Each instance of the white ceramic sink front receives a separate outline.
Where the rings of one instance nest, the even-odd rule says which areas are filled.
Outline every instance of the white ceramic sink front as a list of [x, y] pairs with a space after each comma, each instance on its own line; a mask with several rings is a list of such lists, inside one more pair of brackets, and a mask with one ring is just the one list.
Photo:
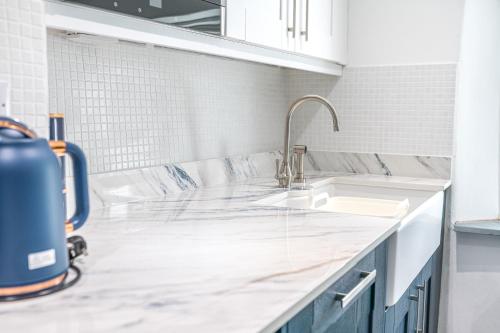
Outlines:
[[392, 306], [397, 302], [417, 275], [439, 246], [441, 239], [441, 232], [443, 213], [444, 195], [443, 190], [435, 194], [414, 211], [403, 218], [402, 222], [396, 233], [391, 236], [388, 241], [388, 256], [386, 302], [386, 306]]
[[331, 178], [311, 185], [309, 190], [293, 190], [274, 195], [257, 202], [257, 204], [319, 211], [401, 219], [401, 224], [398, 229], [387, 241], [388, 248], [387, 269], [386, 305], [390, 306], [396, 303], [438, 247], [440, 243], [444, 194], [441, 189], [416, 189], [396, 183], [387, 183], [364, 181], [355, 182], [353, 178], [345, 177], [341, 178]]

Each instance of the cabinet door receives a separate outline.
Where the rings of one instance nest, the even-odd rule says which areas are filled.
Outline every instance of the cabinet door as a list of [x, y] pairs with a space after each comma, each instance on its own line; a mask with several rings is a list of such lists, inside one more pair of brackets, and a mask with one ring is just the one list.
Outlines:
[[429, 332], [430, 323], [429, 319], [431, 306], [431, 288], [433, 281], [432, 277], [433, 261], [432, 258], [419, 273], [400, 300], [392, 307], [386, 311], [386, 322], [385, 333], [402, 333]]
[[298, 43], [300, 31], [298, 19], [298, 13], [300, 2], [300, 0], [283, 0], [282, 4], [283, 6], [282, 38], [282, 49], [294, 52], [298, 51], [299, 47]]
[[226, 36], [237, 39], [245, 40], [246, 28], [246, 10], [245, 5], [247, 0], [228, 0], [226, 6]]
[[372, 332], [372, 315], [373, 313], [374, 287], [372, 287], [363, 294], [360, 297], [353, 306], [348, 309], [340, 318], [325, 331], [327, 333], [368, 333]]
[[431, 333], [436, 333], [438, 329], [439, 305], [440, 300], [441, 282], [442, 258], [442, 247], [441, 245], [433, 256], [432, 261], [432, 268], [430, 277], [428, 280], [427, 288], [428, 290], [428, 309], [426, 326], [427, 330], [424, 332]]
[[439, 298], [440, 282], [441, 252], [441, 248], [439, 248], [426, 266], [421, 274], [422, 299], [422, 315], [420, 329], [424, 332], [432, 333], [437, 332], [437, 324], [439, 312]]
[[406, 333], [410, 332], [410, 306], [411, 302], [409, 297], [411, 288], [409, 288], [402, 296], [400, 300], [393, 306], [386, 311], [386, 327], [385, 332], [388, 333], [396, 332], [399, 333]]
[[[358, 333], [357, 328], [357, 323], [358, 319], [357, 312], [357, 303], [350, 308], [346, 311], [343, 314], [337, 321], [330, 326], [324, 331], [320, 331], [318, 332], [331, 333]], [[366, 293], [369, 294], [371, 293]]]
[[351, 269], [340, 278], [278, 331], [280, 333], [369, 333], [382, 333], [384, 325], [386, 254], [387, 248], [384, 242], [373, 251], [368, 254]]
[[417, 320], [417, 291], [415, 283], [411, 285], [396, 304], [388, 309], [385, 314], [385, 333], [415, 333], [415, 331]]
[[299, 34], [297, 51], [309, 55], [345, 64], [347, 60], [347, 34], [348, 12], [348, 0], [297, 0], [299, 4], [298, 16]]
[[348, 21], [348, 0], [333, 0], [332, 13], [331, 27], [330, 42], [330, 49], [327, 57], [332, 60], [340, 64], [346, 65], [347, 63], [348, 52], [347, 43]]
[[313, 304], [311, 304], [303, 310], [296, 316], [284, 327], [278, 332], [281, 333], [362, 333], [368, 333], [372, 332], [371, 328], [372, 322], [373, 300], [374, 299], [373, 294], [375, 289], [372, 287], [360, 296], [358, 300], [339, 316], [337, 320], [327, 327], [321, 327], [313, 326], [314, 310]]
[[413, 283], [410, 288], [409, 302], [408, 323], [407, 325], [408, 329], [408, 333], [418, 332], [417, 330], [420, 326], [422, 313], [421, 312], [422, 309], [421, 294], [419, 287], [421, 283], [421, 278], [422, 277], [418, 276]]
[[331, 47], [332, 20], [333, 6], [333, 0], [297, 0], [299, 3], [299, 10], [298, 14], [299, 22], [299, 52], [316, 57], [324, 58], [328, 58]]
[[257, 44], [277, 48], [282, 48], [282, 40], [283, 2], [285, 0], [231, 0], [234, 1], [246, 1], [246, 41]]
[[289, 322], [286, 326], [285, 331], [287, 333], [312, 333], [313, 317], [314, 317], [313, 312], [314, 311], [313, 304], [311, 303], [291, 320]]

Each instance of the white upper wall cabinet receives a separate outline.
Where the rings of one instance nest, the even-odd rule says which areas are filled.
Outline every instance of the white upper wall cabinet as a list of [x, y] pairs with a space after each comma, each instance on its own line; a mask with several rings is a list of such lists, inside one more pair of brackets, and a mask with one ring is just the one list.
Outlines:
[[235, 0], [231, 1], [228, 1], [226, 7], [226, 35], [229, 37], [242, 40], [246, 40], [246, 0]]
[[[282, 48], [282, 0], [246, 0], [246, 41], [257, 44], [277, 48]], [[232, 1], [243, 2], [243, 0], [234, 0]]]
[[290, 51], [304, 54], [336, 62], [343, 65], [347, 64], [347, 38], [348, 16], [348, 0], [283, 0], [285, 21], [282, 44], [284, 49]]
[[227, 0], [227, 36], [260, 45], [286, 50], [332, 61], [343, 65], [347, 64], [347, 35], [348, 13], [348, 0]]
[[51, 28], [107, 36], [132, 41], [221, 56], [335, 75], [341, 75], [343, 65], [347, 63], [347, 45], [346, 41], [348, 0], [213, 0], [209, 2], [198, 0], [181, 0], [145, 1], [140, 8], [135, 0], [100, 1], [94, 0], [46, 0], [46, 19], [47, 27]]
[[282, 49], [283, 29], [283, 0], [229, 0], [226, 6], [227, 37], [235, 38], [259, 45]]
[[348, 28], [349, 6], [349, 0], [333, 0], [332, 12], [331, 33], [331, 49], [329, 54], [331, 55], [331, 59], [334, 59], [337, 63], [346, 65], [348, 62]]
[[299, 31], [297, 25], [297, 0], [282, 0], [284, 17], [284, 21], [282, 25], [282, 37], [283, 35], [282, 44], [282, 48], [288, 51], [296, 52], [296, 42], [298, 38]]
[[299, 27], [298, 52], [331, 60], [334, 60], [332, 51], [333, 47], [332, 34], [333, 19], [332, 15], [333, 11], [333, 0], [296, 0], [300, 2], [299, 21]]

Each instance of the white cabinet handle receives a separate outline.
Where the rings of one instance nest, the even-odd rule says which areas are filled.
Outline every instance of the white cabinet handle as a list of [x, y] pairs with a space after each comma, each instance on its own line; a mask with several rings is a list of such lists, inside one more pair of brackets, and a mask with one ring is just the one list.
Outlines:
[[362, 279], [350, 292], [346, 294], [342, 293], [337, 293], [335, 299], [341, 302], [341, 307], [344, 308], [350, 305], [353, 301], [357, 299], [357, 297], [363, 293], [372, 286], [375, 281], [376, 277], [376, 270], [369, 272], [361, 272]]
[[301, 35], [305, 36], [305, 41], [307, 42], [309, 38], [308, 39], [309, 35], [309, 0], [306, 0], [306, 5], [305, 22], [305, 30], [303, 31], [301, 31]]
[[[296, 27], [296, 11], [297, 7], [296, 2], [298, 0], [293, 0], [293, 17], [292, 22], [293, 20], [292, 27], [288, 27], [287, 30], [288, 32], [292, 32], [292, 37], [295, 38], [296, 32], [295, 33]], [[288, 9], [287, 10], [288, 12]]]

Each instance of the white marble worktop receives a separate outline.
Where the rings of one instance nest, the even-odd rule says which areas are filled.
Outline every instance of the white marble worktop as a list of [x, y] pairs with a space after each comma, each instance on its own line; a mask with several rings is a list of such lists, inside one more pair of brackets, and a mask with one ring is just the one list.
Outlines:
[[[28, 301], [0, 304], [0, 332], [7, 332], [184, 332], [209, 333], [233, 332], [273, 332], [397, 229], [401, 221], [393, 219], [309, 211], [256, 205], [254, 202], [279, 191], [270, 178], [256, 178], [235, 184], [223, 185], [167, 195], [161, 198], [121, 204], [94, 210], [87, 225], [79, 232], [88, 242], [89, 256], [79, 259], [78, 263], [84, 274], [77, 285], [60, 293]], [[448, 186], [447, 182], [431, 180], [436, 189]], [[422, 184], [426, 181], [413, 178], [406, 181]]]

